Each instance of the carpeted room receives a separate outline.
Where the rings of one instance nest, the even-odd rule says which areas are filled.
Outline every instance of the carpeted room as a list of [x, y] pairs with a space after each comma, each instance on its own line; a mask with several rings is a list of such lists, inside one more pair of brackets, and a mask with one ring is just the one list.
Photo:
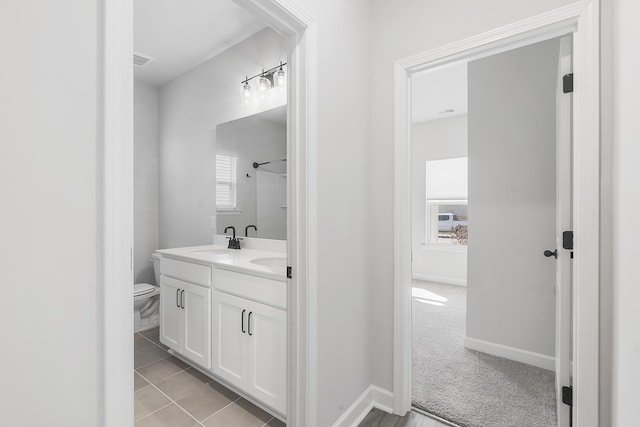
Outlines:
[[412, 404], [417, 408], [455, 424], [468, 427], [557, 426], [556, 357], [556, 265], [552, 250], [543, 255], [544, 249], [553, 248], [556, 241], [556, 153], [558, 69], [563, 52], [560, 38], [546, 41], [412, 76], [412, 162], [412, 266], [413, 286], [412, 317]]

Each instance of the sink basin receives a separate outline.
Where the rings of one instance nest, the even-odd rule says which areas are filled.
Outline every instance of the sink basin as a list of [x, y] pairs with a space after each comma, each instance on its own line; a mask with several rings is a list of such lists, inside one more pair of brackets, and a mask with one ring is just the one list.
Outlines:
[[286, 266], [286, 257], [264, 257], [262, 258], [256, 258], [249, 261], [256, 265], [267, 267], [275, 269], [284, 269]]
[[198, 255], [204, 255], [218, 257], [231, 256], [233, 252], [231, 251], [233, 250], [218, 248], [212, 248], [210, 249], [199, 249], [191, 251], [190, 252], [191, 254]]

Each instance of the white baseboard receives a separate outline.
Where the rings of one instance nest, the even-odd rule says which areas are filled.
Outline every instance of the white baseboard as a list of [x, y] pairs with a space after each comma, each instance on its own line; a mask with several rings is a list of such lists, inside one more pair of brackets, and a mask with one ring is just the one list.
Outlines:
[[469, 349], [508, 359], [534, 366], [551, 371], [555, 371], [555, 358], [553, 357], [517, 348], [465, 336], [464, 339], [464, 346]]
[[432, 275], [419, 273], [413, 273], [412, 276], [413, 279], [419, 280], [436, 283], [446, 284], [460, 286], [467, 286], [467, 281], [463, 279], [450, 278], [450, 277]]
[[374, 407], [389, 413], [392, 413], [393, 398], [393, 394], [390, 392], [374, 385], [370, 385], [342, 415], [333, 425], [333, 427], [357, 427], [358, 425]]

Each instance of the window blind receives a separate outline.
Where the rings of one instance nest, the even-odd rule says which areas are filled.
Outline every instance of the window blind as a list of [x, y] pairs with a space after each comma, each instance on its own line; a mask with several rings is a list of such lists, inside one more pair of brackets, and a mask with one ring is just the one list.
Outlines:
[[456, 158], [426, 161], [426, 197], [427, 201], [433, 201], [440, 200], [444, 201], [461, 200], [466, 200], [468, 197], [468, 157]]
[[237, 180], [237, 175], [236, 171], [237, 159], [236, 157], [221, 155], [216, 155], [216, 206], [220, 209], [232, 209], [236, 208], [237, 196], [236, 198]]

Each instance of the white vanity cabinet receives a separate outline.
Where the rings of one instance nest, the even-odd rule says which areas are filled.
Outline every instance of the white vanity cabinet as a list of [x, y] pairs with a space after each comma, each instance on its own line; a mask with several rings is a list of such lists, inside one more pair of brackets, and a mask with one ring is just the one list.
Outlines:
[[[252, 267], [249, 259], [270, 257], [262, 252], [257, 255], [249, 250], [233, 254], [232, 268], [213, 261], [207, 265], [197, 258], [190, 262], [191, 257], [176, 252], [177, 250], [164, 250], [160, 263], [160, 341], [171, 349], [178, 356], [193, 362], [214, 378], [221, 380], [248, 398], [264, 405], [282, 415], [286, 415], [286, 278], [275, 276], [271, 270]], [[188, 248], [188, 254], [194, 254], [194, 248]]]
[[[263, 288], [253, 288], [257, 286], [268, 287], [277, 286], [286, 290], [285, 283], [244, 274], [214, 269], [213, 316], [213, 357], [212, 372], [284, 415], [286, 408], [286, 313], [284, 309], [256, 301], [256, 295], [261, 295]], [[285, 300], [269, 298], [267, 303], [284, 306]], [[249, 284], [252, 286], [233, 286], [239, 283]], [[229, 291], [237, 294], [232, 295]]]
[[248, 319], [248, 327], [251, 333], [246, 341], [248, 345], [247, 358], [247, 392], [260, 400], [273, 407], [284, 414], [286, 407], [286, 311], [255, 302], [249, 306], [251, 315]]
[[247, 331], [247, 325], [246, 320], [248, 312], [245, 299], [216, 291], [213, 292], [213, 329], [214, 335], [212, 372], [234, 385], [244, 389], [247, 383], [246, 362], [246, 344], [245, 335]]
[[[161, 309], [160, 334], [160, 341], [173, 350], [208, 370], [211, 366], [211, 289], [206, 285], [210, 283], [211, 268], [206, 266], [168, 259], [161, 259], [160, 293]], [[186, 278], [196, 281], [196, 284], [182, 279]]]

